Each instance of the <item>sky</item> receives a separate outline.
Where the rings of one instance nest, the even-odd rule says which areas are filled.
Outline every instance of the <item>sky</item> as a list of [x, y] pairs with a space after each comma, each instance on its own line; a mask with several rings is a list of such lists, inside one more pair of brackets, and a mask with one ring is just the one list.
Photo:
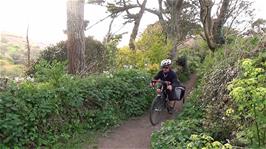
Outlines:
[[[28, 24], [29, 26], [29, 38], [34, 41], [43, 43], [47, 45], [56, 43], [61, 40], [65, 40], [66, 36], [63, 32], [66, 28], [66, 0], [0, 0], [0, 32], [7, 32], [15, 34], [22, 36], [25, 36]], [[93, 5], [85, 5], [85, 12], [84, 16], [85, 20], [89, 20], [90, 22], [89, 26], [108, 15], [105, 8], [101, 6]], [[120, 17], [114, 21], [112, 32], [122, 33], [127, 32], [123, 37], [120, 46], [127, 45], [129, 38], [133, 25], [134, 24], [129, 24], [123, 27], [122, 23], [125, 21]], [[107, 19], [85, 32], [86, 36], [92, 36], [96, 39], [101, 41], [106, 34], [108, 30], [110, 19]], [[256, 10], [256, 18], [266, 18], [266, 0], [255, 0], [254, 6]], [[141, 22], [139, 30], [139, 34], [144, 31], [147, 25], [151, 24], [157, 21], [157, 17], [147, 12], [144, 15]], [[151, 1], [151, 0], [147, 2], [147, 7], [152, 8], [156, 7], [155, 0]]]

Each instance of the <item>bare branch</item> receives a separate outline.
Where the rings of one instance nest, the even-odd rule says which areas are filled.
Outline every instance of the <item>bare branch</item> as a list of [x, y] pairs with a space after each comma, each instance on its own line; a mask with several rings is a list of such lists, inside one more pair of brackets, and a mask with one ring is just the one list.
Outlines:
[[139, 0], [137, 0], [137, 4], [141, 7], [141, 2], [140, 4]]
[[26, 39], [27, 45], [27, 64], [28, 68], [29, 68], [31, 64], [30, 63], [31, 58], [30, 57], [30, 52], [31, 52], [29, 40], [28, 36], [29, 28], [29, 24], [27, 27]]
[[[131, 14], [129, 11], [129, 9], [126, 9], [125, 10], [127, 14], [127, 17], [131, 19], [136, 19], [137, 18], [137, 14]], [[126, 0], [123, 0], [123, 4], [125, 8], [127, 7], [127, 5], [125, 1]]]
[[109, 14], [109, 15], [98, 21], [93, 24], [86, 29], [87, 30], [91, 29], [92, 28], [96, 25], [100, 23], [108, 18], [113, 16], [113, 14]]
[[138, 31], [140, 23], [141, 20], [144, 13], [147, 1], [148, 0], [144, 0], [141, 6], [141, 8], [138, 14], [137, 15], [137, 16], [134, 21], [135, 21], [134, 24], [134, 26], [130, 37], [129, 44], [130, 49], [135, 50], [135, 44], [134, 44]]
[[148, 8], [145, 8], [145, 12], [146, 11], [153, 14], [158, 16], [159, 18], [160, 16], [160, 12], [156, 10]]
[[162, 0], [158, 0], [159, 8], [159, 12], [162, 12], [158, 14], [160, 15], [158, 16], [159, 18], [159, 20], [164, 21], [163, 15], [162, 14], [163, 10], [162, 5]]

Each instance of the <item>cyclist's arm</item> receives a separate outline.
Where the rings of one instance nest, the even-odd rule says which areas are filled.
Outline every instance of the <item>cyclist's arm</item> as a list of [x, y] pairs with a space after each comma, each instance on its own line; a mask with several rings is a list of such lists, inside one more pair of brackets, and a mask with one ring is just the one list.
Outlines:
[[173, 73], [171, 82], [173, 86], [179, 86], [180, 84], [180, 82], [178, 81], [176, 73]]
[[161, 71], [157, 73], [153, 78], [153, 79], [150, 84], [152, 86], [154, 86], [159, 79], [160, 81], [161, 75]]
[[162, 75], [161, 71], [159, 71], [156, 76], [155, 75], [153, 79], [155, 80], [159, 80], [160, 79]]

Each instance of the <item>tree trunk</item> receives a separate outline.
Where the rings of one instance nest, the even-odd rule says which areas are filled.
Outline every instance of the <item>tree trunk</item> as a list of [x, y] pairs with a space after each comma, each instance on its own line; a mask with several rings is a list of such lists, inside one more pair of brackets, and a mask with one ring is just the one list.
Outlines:
[[182, 11], [182, 8], [184, 0], [167, 0], [167, 2], [170, 7], [170, 15], [171, 17], [168, 23], [168, 27], [167, 34], [168, 41], [170, 41], [171, 42], [173, 46], [171, 51], [170, 52], [169, 57], [170, 59], [174, 59], [176, 57], [177, 51], [177, 45], [180, 40], [181, 40], [180, 25], [179, 23]]
[[138, 14], [137, 15], [137, 16], [134, 22], [134, 26], [130, 37], [129, 43], [129, 47], [131, 50], [135, 50], [135, 44], [134, 44], [138, 31], [141, 19], [144, 13], [147, 1], [148, 0], [144, 0], [141, 6], [141, 8]]
[[219, 14], [216, 19], [213, 19], [211, 15], [212, 7], [214, 3], [213, 4], [212, 0], [199, 0], [200, 4], [200, 15], [201, 21], [203, 25], [204, 32], [207, 43], [209, 48], [213, 51], [218, 47], [218, 45], [224, 44], [225, 42], [224, 36], [222, 30], [226, 20], [226, 16], [229, 10], [229, 4], [230, 0], [223, 0], [220, 10]]
[[104, 46], [105, 45], [110, 42], [112, 35], [112, 33], [111, 32], [113, 23], [116, 17], [113, 17], [109, 25], [107, 34], [106, 35], [103, 41]]
[[216, 45], [213, 40], [212, 29], [213, 21], [211, 17], [211, 12], [213, 4], [212, 0], [199, 0], [200, 4], [200, 15], [201, 21], [203, 25], [203, 28], [206, 40], [207, 40], [207, 43], [209, 47], [212, 51], [214, 51], [216, 47]]
[[226, 16], [229, 10], [228, 11], [229, 5], [230, 0], [223, 0], [221, 10], [220, 8], [220, 12], [218, 18], [214, 20], [213, 29], [214, 42], [218, 44], [224, 44], [225, 42], [224, 36], [222, 30], [226, 20]]
[[85, 66], [85, 53], [84, 24], [84, 0], [68, 0], [67, 3], [67, 35], [68, 39], [67, 40], [68, 68], [68, 72], [71, 74], [77, 74], [83, 71]]

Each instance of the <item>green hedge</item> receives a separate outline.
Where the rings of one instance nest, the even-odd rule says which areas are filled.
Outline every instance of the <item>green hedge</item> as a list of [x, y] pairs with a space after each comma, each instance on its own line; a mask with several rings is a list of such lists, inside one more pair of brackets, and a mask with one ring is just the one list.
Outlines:
[[111, 74], [103, 74], [81, 78], [74, 76], [66, 75], [63, 70], [64, 64], [60, 63], [53, 63], [49, 66], [47, 62], [43, 62], [37, 66], [37, 72], [35, 82], [25, 81], [18, 85], [12, 83], [5, 92], [0, 92], [0, 148], [5, 146], [8, 147], [27, 147], [48, 146], [60, 140], [64, 140], [69, 138], [73, 132], [99, 130], [105, 130], [110, 127], [116, 125], [122, 120], [134, 116], [142, 115], [147, 109], [150, 103], [153, 93], [148, 86], [150, 75], [144, 72], [133, 70], [124, 70]]

